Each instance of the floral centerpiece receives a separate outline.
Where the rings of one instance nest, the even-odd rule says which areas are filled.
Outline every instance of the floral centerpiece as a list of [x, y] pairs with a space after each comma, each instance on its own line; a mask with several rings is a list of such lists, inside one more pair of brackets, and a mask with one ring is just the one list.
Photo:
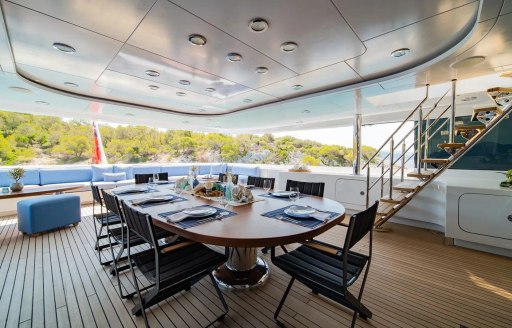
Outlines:
[[19, 167], [11, 169], [8, 173], [9, 175], [14, 181], [15, 182], [11, 183], [10, 188], [13, 192], [20, 191], [22, 190], [24, 186], [22, 182], [19, 181], [24, 177], [25, 173], [25, 169]]
[[295, 164], [291, 169], [290, 167], [289, 172], [311, 172], [307, 165], [303, 164]]

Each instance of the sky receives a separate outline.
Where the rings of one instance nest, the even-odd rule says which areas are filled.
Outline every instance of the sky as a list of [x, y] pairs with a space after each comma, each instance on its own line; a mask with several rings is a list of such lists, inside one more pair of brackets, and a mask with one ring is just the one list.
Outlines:
[[[305, 130], [274, 133], [272, 134], [277, 137], [288, 136], [295, 137], [299, 139], [307, 139], [316, 141], [325, 144], [333, 144], [353, 148], [353, 127], [341, 127], [339, 128], [332, 128], [312, 130]], [[400, 123], [389, 123], [387, 124], [379, 124], [363, 126], [362, 133], [362, 144], [376, 148], [380, 147], [383, 143], [391, 134], [397, 128]], [[412, 138], [409, 138], [410, 142], [412, 142]], [[409, 125], [411, 127], [412, 121]]]

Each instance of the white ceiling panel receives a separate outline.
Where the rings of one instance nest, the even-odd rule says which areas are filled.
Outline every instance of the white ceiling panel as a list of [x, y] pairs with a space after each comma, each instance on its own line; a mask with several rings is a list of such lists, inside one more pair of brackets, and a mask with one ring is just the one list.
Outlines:
[[503, 5], [504, 1], [505, 0], [484, 0], [481, 13], [480, 16], [480, 22], [495, 18], [499, 15]]
[[[368, 50], [365, 54], [357, 58], [347, 61], [348, 64], [366, 80], [384, 76], [411, 68], [435, 58], [451, 48], [470, 31], [476, 17], [478, 9], [478, 2], [476, 2], [433, 17], [372, 39], [365, 42]], [[391, 52], [400, 48], [407, 48], [412, 49], [408, 55], [397, 58], [390, 56]]]
[[504, 0], [503, 6], [501, 11], [500, 15], [504, 15], [512, 12], [512, 0]]
[[[308, 0], [261, 0], [257, 1], [249, 0], [171, 0], [175, 3], [231, 35], [300, 74], [321, 68], [362, 54], [366, 49], [345, 20], [329, 0], [312, 1]], [[254, 18], [265, 18], [269, 23], [269, 29], [262, 33], [254, 33], [248, 26], [249, 21]], [[286, 53], [280, 50], [280, 45], [287, 41], [296, 42], [299, 46], [297, 50], [292, 53]]]
[[[16, 62], [42, 68], [76, 75], [91, 79], [97, 79], [105, 68], [122, 46], [122, 43], [73, 25], [16, 5], [4, 2], [2, 7], [5, 11], [8, 31], [14, 55]], [[63, 43], [70, 45], [76, 49], [76, 53], [65, 53], [55, 49], [51, 46], [56, 42]]]
[[[305, 94], [320, 90], [343, 86], [363, 81], [345, 62], [342, 62], [304, 74], [276, 83], [257, 89], [260, 91], [276, 97], [283, 98]], [[303, 85], [302, 89], [295, 91], [291, 88], [295, 85]]]
[[216, 101], [203, 107], [203, 108], [208, 110], [212, 109], [217, 110], [222, 109], [227, 110], [234, 109], [238, 109], [246, 107], [251, 107], [257, 105], [263, 104], [272, 101], [280, 100], [279, 99], [261, 92], [253, 90], [228, 98]]
[[[203, 71], [219, 76], [223, 78], [252, 88], [258, 88], [297, 75], [292, 71], [236, 39], [168, 1], [160, 0], [154, 7], [129, 39], [128, 43], [138, 47]], [[189, 43], [188, 38], [193, 32], [203, 35], [208, 39], [205, 46], [195, 46]], [[239, 62], [227, 62], [226, 55], [233, 52], [243, 55], [243, 60]], [[256, 68], [261, 66], [267, 67], [269, 71], [265, 74], [256, 74]]]
[[[184, 92], [181, 89], [131, 76], [112, 71], [106, 70], [97, 82], [98, 85], [114, 90], [111, 94], [117, 99], [135, 104], [140, 104], [148, 106], [159, 107], [169, 109], [192, 111], [198, 114], [200, 113], [196, 110], [201, 106], [212, 102], [216, 100], [215, 98], [187, 91], [185, 96], [178, 96], [176, 92]], [[147, 85], [154, 85], [160, 87], [156, 90], [150, 90]]]
[[333, 2], [339, 9], [357, 35], [364, 41], [400, 28], [471, 2], [474, 0], [405, 0], [388, 0], [378, 3], [374, 0], [359, 0], [355, 1], [343, 0], [333, 0]]
[[39, 12], [96, 32], [123, 42], [127, 39], [149, 10], [156, 0], [90, 0], [86, 1], [80, 0], [11, 0], [9, 1]]
[[[250, 88], [194, 68], [169, 59], [129, 45], [125, 45], [110, 65], [109, 69], [115, 71], [165, 84], [188, 91], [192, 91], [197, 93], [214, 97], [221, 99], [235, 95], [250, 90]], [[152, 77], [145, 74], [145, 70], [155, 70], [161, 74], [157, 77]], [[179, 83], [180, 79], [190, 81], [190, 85], [186, 86]], [[209, 92], [205, 90], [208, 88], [214, 88], [215, 92]]]
[[[102, 97], [107, 95], [110, 90], [106, 88], [101, 87], [95, 83], [95, 80], [87, 79], [82, 77], [55, 71], [53, 71], [19, 63], [17, 66], [19, 73], [28, 78], [37, 82], [43, 81], [45, 85], [66, 91], [75, 93], [79, 93]], [[72, 83], [77, 86], [66, 85], [65, 83]]]

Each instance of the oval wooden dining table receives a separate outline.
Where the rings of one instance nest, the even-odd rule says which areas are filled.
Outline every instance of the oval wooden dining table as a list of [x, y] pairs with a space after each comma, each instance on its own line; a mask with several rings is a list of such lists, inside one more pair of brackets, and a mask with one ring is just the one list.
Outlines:
[[[335, 212], [340, 215], [313, 229], [305, 227], [289, 222], [262, 216], [261, 214], [291, 205], [293, 204], [286, 199], [270, 198], [257, 196], [265, 193], [262, 189], [253, 189], [253, 195], [264, 200], [240, 206], [228, 206], [228, 210], [236, 212], [235, 216], [212, 221], [190, 228], [184, 229], [175, 224], [167, 222], [165, 218], [161, 218], [158, 214], [169, 211], [177, 211], [206, 204], [220, 208], [222, 207], [218, 202], [186, 194], [181, 194], [187, 201], [142, 208], [136, 206], [132, 207], [139, 211], [149, 214], [153, 219], [154, 225], [196, 242], [207, 244], [227, 247], [228, 261], [214, 272], [214, 276], [222, 287], [229, 289], [241, 289], [259, 286], [267, 280], [270, 274], [269, 266], [262, 258], [257, 256], [257, 250], [262, 247], [284, 245], [308, 240], [328, 230], [343, 220], [345, 216], [345, 207], [337, 202], [329, 199], [312, 196], [305, 197], [296, 201], [294, 205], [308, 205], [319, 210]], [[168, 186], [158, 186], [160, 194], [169, 194], [174, 193]], [[120, 197], [124, 199], [133, 199], [147, 197], [143, 194]]]

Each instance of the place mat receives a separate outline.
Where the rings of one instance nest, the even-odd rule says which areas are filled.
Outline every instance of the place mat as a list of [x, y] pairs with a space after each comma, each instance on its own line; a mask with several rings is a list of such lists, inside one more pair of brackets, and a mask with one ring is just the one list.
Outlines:
[[173, 196], [173, 198], [168, 200], [156, 201], [151, 201], [151, 198], [134, 199], [129, 201], [131, 202], [135, 201], [136, 202], [146, 199], [150, 202], [147, 203], [137, 204], [133, 204], [133, 205], [141, 208], [145, 208], [149, 207], [158, 206], [165, 204], [169, 204], [176, 203], [184, 201], [187, 201], [187, 199], [176, 195], [166, 194], [168, 195], [158, 195], [158, 197]]
[[[237, 215], [238, 213], [221, 208], [209, 205], [200, 205], [193, 208], [213, 208], [217, 210], [217, 212], [210, 216], [197, 218], [191, 217], [186, 218], [179, 222], [173, 222], [166, 220], [172, 215], [181, 212], [186, 209], [161, 213], [157, 214], [168, 222], [176, 225], [181, 228], [186, 229], [194, 227], [211, 221], [220, 220]], [[222, 217], [218, 217], [221, 212], [228, 212], [224, 215]]]
[[[293, 201], [288, 197], [278, 197], [274, 196], [270, 193], [265, 193], [257, 196], [263, 197], [275, 199], [277, 199], [290, 202]], [[299, 195], [299, 199], [310, 197], [311, 196], [306, 194], [300, 193]]]
[[[261, 214], [261, 215], [269, 218], [276, 219], [289, 222], [295, 224], [312, 229], [318, 227], [326, 222], [313, 218], [298, 218], [287, 215], [284, 211], [294, 205], [286, 206], [286, 207], [271, 211]], [[340, 215], [340, 213], [333, 212], [327, 211], [319, 211], [320, 212], [330, 214], [327, 218], [327, 220], [331, 220]]]
[[149, 188], [143, 191], [133, 191], [129, 190], [125, 191], [120, 190], [118, 191], [113, 191], [111, 192], [115, 195], [126, 195], [137, 194], [154, 192], [158, 192], [159, 190], [151, 188]]

